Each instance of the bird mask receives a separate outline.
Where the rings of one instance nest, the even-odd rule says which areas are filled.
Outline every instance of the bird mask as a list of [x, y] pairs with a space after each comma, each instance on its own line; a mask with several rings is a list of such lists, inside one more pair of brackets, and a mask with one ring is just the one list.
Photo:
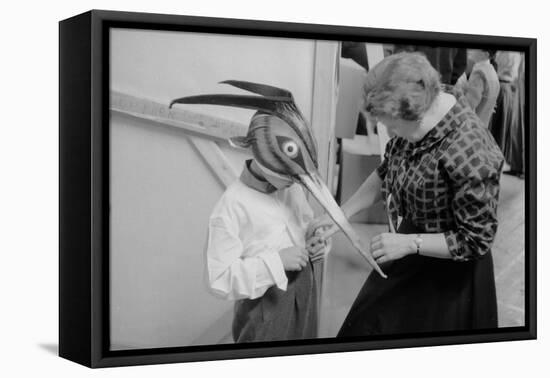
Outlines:
[[250, 109], [257, 111], [253, 116], [246, 136], [233, 137], [229, 140], [232, 145], [251, 149], [253, 156], [260, 165], [275, 173], [291, 180], [301, 185], [315, 198], [350, 241], [354, 247], [381, 276], [386, 277], [372, 257], [370, 253], [364, 250], [359, 238], [318, 173], [318, 161], [316, 144], [308, 124], [295, 103], [291, 92], [283, 89], [262, 84], [240, 81], [228, 80], [221, 82], [254, 93], [258, 95], [243, 95], [221, 94], [191, 96], [175, 99], [170, 104], [170, 108], [175, 104], [199, 104], [229, 106]]

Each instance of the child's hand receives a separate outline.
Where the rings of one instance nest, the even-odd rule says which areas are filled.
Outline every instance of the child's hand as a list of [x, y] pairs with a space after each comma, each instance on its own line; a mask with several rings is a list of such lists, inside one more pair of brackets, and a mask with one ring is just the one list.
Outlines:
[[279, 251], [279, 254], [283, 264], [285, 271], [301, 271], [303, 267], [306, 267], [308, 260], [308, 254], [306, 250], [300, 247], [292, 246]]
[[310, 259], [312, 263], [318, 260], [322, 260], [331, 248], [331, 238], [326, 239], [322, 237], [324, 230], [322, 227], [316, 229], [313, 233], [306, 241], [306, 248], [308, 252]]

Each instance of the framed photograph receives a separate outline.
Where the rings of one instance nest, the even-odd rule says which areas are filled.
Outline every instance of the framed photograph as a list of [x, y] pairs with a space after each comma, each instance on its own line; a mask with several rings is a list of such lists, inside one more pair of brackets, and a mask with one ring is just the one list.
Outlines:
[[536, 338], [536, 39], [239, 20], [93, 10], [60, 22], [60, 184], [59, 355], [89, 367], [102, 367], [531, 339]]

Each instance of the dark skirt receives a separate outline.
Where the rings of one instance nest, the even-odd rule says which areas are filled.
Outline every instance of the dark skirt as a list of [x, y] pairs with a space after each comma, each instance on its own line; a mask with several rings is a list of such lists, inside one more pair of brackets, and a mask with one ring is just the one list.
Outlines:
[[[389, 262], [380, 266], [389, 277], [385, 280], [375, 273], [370, 274], [352, 306], [339, 332], [338, 337], [400, 334], [422, 332], [486, 329], [497, 328], [497, 308], [492, 256], [490, 252], [480, 260], [462, 262], [415, 255], [410, 255], [399, 260]], [[404, 221], [399, 229], [399, 233], [417, 233], [417, 229], [409, 222]]]
[[235, 315], [232, 328], [234, 341], [238, 343], [249, 342], [286, 340], [316, 338], [317, 332], [317, 298], [316, 287], [311, 262], [300, 272], [286, 272], [288, 283], [286, 292], [274, 286], [269, 288], [262, 297], [255, 299], [246, 299], [238, 300], [235, 305]]

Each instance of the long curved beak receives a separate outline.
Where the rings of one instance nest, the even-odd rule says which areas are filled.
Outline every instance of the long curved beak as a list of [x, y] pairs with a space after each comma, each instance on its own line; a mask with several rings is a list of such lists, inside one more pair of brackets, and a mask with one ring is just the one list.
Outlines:
[[353, 246], [358, 252], [373, 268], [380, 275], [385, 278], [387, 277], [375, 261], [370, 253], [364, 249], [357, 234], [348, 221], [343, 212], [334, 199], [329, 190], [317, 173], [312, 174], [303, 174], [298, 176], [298, 181], [312, 194], [350, 241]]

